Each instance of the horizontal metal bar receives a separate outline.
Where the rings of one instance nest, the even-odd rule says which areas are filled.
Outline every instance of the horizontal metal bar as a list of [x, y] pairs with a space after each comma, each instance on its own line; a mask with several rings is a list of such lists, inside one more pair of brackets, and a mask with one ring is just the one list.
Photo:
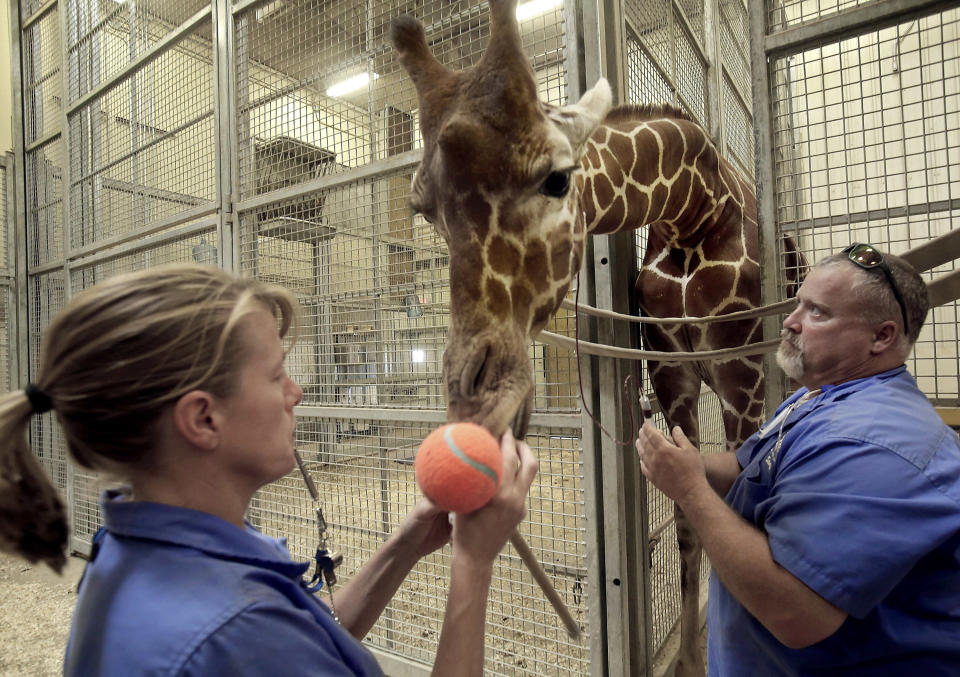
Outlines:
[[[307, 405], [299, 405], [294, 410], [296, 415], [314, 418], [339, 418], [369, 421], [429, 423], [439, 425], [447, 422], [446, 411], [439, 409], [359, 408]], [[557, 428], [578, 429], [582, 428], [582, 417], [579, 412], [561, 413], [533, 412], [530, 421], [530, 428]]]
[[412, 659], [376, 646], [370, 645], [369, 650], [374, 655], [379, 666], [384, 672], [392, 677], [427, 677], [431, 672], [431, 663], [417, 663]]
[[145, 228], [133, 232], [125, 233], [101, 240], [95, 241], [81, 247], [69, 250], [67, 259], [75, 260], [81, 258], [96, 251], [119, 246], [131, 241], [138, 240], [144, 237], [217, 212], [217, 202], [212, 201], [155, 222]]
[[215, 216], [173, 231], [169, 231], [147, 238], [139, 239], [135, 242], [135, 246], [127, 247], [121, 247], [97, 252], [89, 256], [71, 261], [67, 263], [67, 272], [69, 273], [124, 256], [150, 249], [154, 249], [163, 244], [215, 228], [217, 224], [217, 218]]
[[131, 151], [130, 151], [119, 157], [72, 182], [70, 186], [76, 186], [121, 163], [175, 136], [187, 128], [200, 122], [206, 118], [212, 117], [215, 112], [211, 109], [185, 122]]
[[960, 209], [960, 198], [944, 200], [898, 207], [876, 209], [837, 215], [790, 221], [784, 221], [780, 223], [784, 230], [805, 230], [850, 225], [870, 221], [880, 221], [895, 218], [932, 214], [952, 211]]
[[68, 116], [122, 84], [131, 75], [137, 72], [157, 59], [179, 43], [184, 37], [192, 32], [205, 21], [212, 21], [212, 12], [209, 4], [174, 30], [138, 59], [120, 70], [108, 80], [102, 83], [68, 106], [66, 111]]
[[[827, 17], [767, 35], [763, 44], [766, 55], [775, 59], [839, 40], [845, 36], [874, 31], [957, 6], [955, 0], [878, 0], [862, 6], [840, 12]], [[759, 8], [755, 11], [765, 11]]]
[[49, 0], [44, 4], [35, 12], [23, 21], [21, 25], [21, 31], [25, 31], [35, 23], [42, 19], [42, 18], [59, 4], [58, 0]]
[[134, 194], [147, 197], [161, 201], [193, 207], [207, 203], [209, 200], [170, 190], [137, 184], [127, 181], [106, 177], [102, 177], [101, 182], [102, 189]]
[[277, 202], [297, 198], [312, 192], [364, 180], [405, 169], [414, 169], [422, 160], [422, 149], [417, 149], [391, 156], [384, 160], [373, 162], [339, 173], [327, 175], [298, 184], [235, 202], [235, 208], [237, 212], [253, 210]]
[[92, 535], [90, 536], [90, 540], [84, 540], [80, 537], [72, 534], [71, 539], [71, 555], [77, 555], [88, 560], [92, 550]]
[[960, 229], [956, 229], [930, 240], [900, 255], [900, 257], [907, 261], [919, 272], [930, 270], [940, 265], [954, 260], [960, 252]]
[[27, 146], [25, 148], [24, 152], [28, 154], [33, 152], [45, 145], [57, 139], [62, 134], [62, 130], [59, 129], [52, 131], [32, 142]]
[[34, 277], [46, 274], [54, 271], [55, 270], [63, 270], [63, 262], [60, 260], [52, 262], [49, 262], [28, 268], [27, 273], [29, 277]]
[[45, 84], [51, 79], [60, 74], [60, 67], [58, 63], [56, 68], [45, 73], [42, 73], [38, 79], [25, 83], [25, 89], [32, 91], [36, 90], [41, 85]]

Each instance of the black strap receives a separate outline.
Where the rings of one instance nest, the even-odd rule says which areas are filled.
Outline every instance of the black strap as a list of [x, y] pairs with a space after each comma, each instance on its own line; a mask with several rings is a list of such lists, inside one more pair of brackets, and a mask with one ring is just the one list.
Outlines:
[[24, 391], [30, 402], [35, 414], [42, 414], [53, 409], [53, 404], [50, 396], [34, 384], [28, 383]]

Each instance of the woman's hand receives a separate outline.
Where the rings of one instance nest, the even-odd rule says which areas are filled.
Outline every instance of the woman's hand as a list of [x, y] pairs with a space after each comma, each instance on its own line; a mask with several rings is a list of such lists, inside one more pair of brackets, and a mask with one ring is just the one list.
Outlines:
[[398, 536], [415, 556], [417, 560], [439, 549], [451, 541], [452, 526], [447, 512], [441, 510], [426, 498], [422, 498], [404, 520], [398, 531]]
[[501, 449], [503, 456], [503, 471], [497, 492], [487, 505], [472, 513], [455, 515], [453, 537], [454, 550], [457, 555], [468, 558], [477, 564], [488, 565], [494, 561], [510, 536], [526, 515], [526, 500], [530, 488], [539, 468], [539, 463], [525, 442], [517, 442], [508, 428], [501, 439]]

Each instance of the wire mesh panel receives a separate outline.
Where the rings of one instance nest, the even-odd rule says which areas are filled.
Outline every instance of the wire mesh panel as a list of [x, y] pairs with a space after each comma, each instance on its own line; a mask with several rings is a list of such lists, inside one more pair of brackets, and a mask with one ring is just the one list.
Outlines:
[[752, 92], [748, 18], [746, 7], [741, 0], [725, 0], [720, 3], [720, 37], [719, 41], [722, 69], [720, 100], [723, 143], [722, 152], [728, 159], [732, 160], [745, 175], [752, 177], [755, 173], [755, 164], [753, 134], [753, 96]]
[[[71, 143], [71, 243], [74, 248], [145, 230], [148, 224], [155, 224], [206, 204], [213, 210], [216, 188], [214, 93], [211, 24], [208, 17], [194, 33], [114, 85], [98, 97], [70, 112], [68, 120]], [[176, 27], [164, 17], [179, 18], [172, 10], [161, 17], [141, 8], [133, 15], [113, 12], [84, 33], [86, 39], [74, 47], [73, 57], [93, 66], [102, 66], [102, 72], [79, 68], [72, 83], [80, 94], [97, 85], [111, 71], [127, 65], [129, 57], [137, 54], [148, 34], [164, 35]], [[137, 19], [137, 25], [131, 28], [130, 20]]]
[[[304, 305], [303, 327], [287, 361], [290, 374], [305, 389], [297, 441], [311, 473], [324, 487], [323, 505], [336, 547], [348, 554], [342, 575], [348, 578], [398, 524], [418, 499], [411, 463], [419, 443], [443, 417], [442, 357], [449, 319], [449, 259], [446, 244], [409, 206], [410, 185], [417, 158], [402, 155], [421, 146], [415, 89], [396, 61], [387, 33], [391, 17], [411, 12], [423, 22], [437, 58], [453, 69], [476, 64], [490, 35], [486, 2], [371, 3], [322, 1], [265, 4], [234, 14], [239, 191], [239, 262], [243, 272], [293, 288]], [[586, 624], [586, 552], [579, 430], [541, 428], [527, 436], [540, 451], [541, 469], [529, 517], [522, 530], [572, 610]], [[515, 554], [507, 550], [495, 570], [488, 621], [487, 675], [584, 674], [590, 664], [585, 643], [574, 643]], [[417, 567], [368, 639], [377, 649], [426, 664], [433, 661], [445, 604], [449, 551], [430, 557]], [[301, 481], [295, 474], [259, 492], [250, 514], [265, 530], [288, 536], [296, 554], [310, 556], [316, 546], [316, 528]], [[540, 97], [554, 103], [566, 102], [565, 43], [560, 5], [521, 21], [525, 49], [535, 69]], [[540, 412], [575, 411], [578, 405], [575, 361], [572, 352], [532, 343], [530, 353], [536, 380], [535, 406]], [[572, 335], [573, 314], [564, 311], [551, 321], [550, 330]]]
[[[389, 40], [389, 22], [395, 15], [413, 13], [423, 22], [438, 59], [452, 68], [465, 68], [478, 60], [490, 32], [485, 2], [431, 2], [415, 5], [404, 2], [367, 3], [350, 0], [315, 0], [297, 3], [272, 2], [236, 15], [236, 63], [240, 190], [243, 197], [259, 195], [372, 163], [420, 147], [416, 94], [411, 83], [396, 61]], [[525, 48], [537, 72], [541, 95], [553, 102], [565, 101], [563, 57], [564, 39], [559, 4], [522, 22]]]
[[304, 306], [304, 328], [291, 356], [290, 373], [304, 388], [304, 403], [356, 407], [443, 408], [440, 378], [441, 358], [446, 332], [449, 295], [447, 290], [448, 258], [445, 245], [423, 219], [413, 217], [407, 206], [410, 174], [403, 173], [376, 180], [351, 183], [265, 207], [243, 215], [241, 219], [240, 257], [242, 269], [262, 279], [281, 283], [299, 293]]
[[[53, 4], [20, 3], [25, 25], [22, 34], [23, 95], [26, 256], [31, 273], [26, 283], [29, 311], [30, 375], [36, 375], [42, 338], [53, 317], [68, 302], [68, 295], [118, 272], [174, 261], [218, 262], [218, 234], [211, 223], [180, 226], [216, 209], [215, 104], [211, 10], [209, 3], [148, 1], [135, 3], [72, 0]], [[101, 522], [97, 502], [99, 484], [96, 474], [68, 468], [62, 433], [51, 414], [34, 418], [30, 435], [34, 448], [59, 488], [70, 496], [75, 545], [87, 542]], [[96, 250], [105, 246], [116, 247], [109, 259]], [[89, 262], [77, 267], [76, 257], [82, 254]], [[66, 284], [65, 270], [71, 270], [70, 285]], [[66, 111], [67, 129], [60, 129]]]
[[[870, 242], [885, 251], [898, 254], [954, 229], [960, 211], [960, 52], [960, 10], [951, 9], [887, 28], [849, 35], [825, 45], [777, 59], [774, 64], [778, 227], [794, 236], [812, 261], [834, 253], [853, 241]], [[952, 303], [932, 310], [909, 363], [923, 391], [936, 402], [952, 404], [958, 402], [957, 305]], [[925, 274], [928, 280], [955, 267], [953, 261]]]
[[[345, 555], [339, 575], [349, 579], [391, 533], [419, 499], [412, 463], [420, 441], [434, 428], [434, 423], [388, 419], [373, 419], [360, 416], [350, 419], [299, 416], [297, 443], [305, 464], [321, 495], [321, 503], [329, 529], [329, 546]], [[574, 617], [585, 625], [589, 600], [586, 588], [585, 552], [579, 441], [579, 430], [532, 429], [527, 439], [540, 461], [540, 470], [531, 492], [527, 519], [519, 528]], [[572, 641], [514, 550], [508, 546], [496, 562], [490, 594], [484, 675], [583, 675], [589, 666], [588, 641]], [[448, 547], [419, 561], [365, 641], [385, 652], [428, 664], [435, 654], [445, 608], [451, 552]], [[311, 500], [297, 471], [260, 491], [254, 499], [249, 517], [267, 533], [286, 537], [293, 553], [303, 558], [312, 557], [318, 542]], [[344, 433], [364, 429], [364, 434]]]
[[60, 260], [64, 252], [63, 209], [63, 196], [64, 144], [59, 139], [45, 144], [25, 154], [26, 170], [26, 202], [28, 253], [28, 263], [34, 266]]
[[704, 23], [704, 8], [701, 0], [689, 0], [678, 3], [671, 0], [657, 0], [653, 2], [640, 2], [636, 0], [624, 0], [623, 13], [625, 18], [626, 56], [625, 72], [629, 101], [636, 103], [668, 103], [683, 108], [702, 124], [709, 125], [707, 75], [707, 58], [703, 51]]
[[59, 34], [59, 15], [56, 8], [47, 12], [23, 31], [22, 38], [25, 57], [23, 61], [23, 94], [25, 133], [25, 140], [27, 144], [59, 130], [63, 104], [61, 74], [62, 58]]
[[69, 78], [69, 101], [75, 101], [102, 83], [110, 80], [124, 68], [138, 60], [199, 11], [209, 7], [211, 3], [194, 0], [143, 0], [136, 2], [117, 2], [110, 0], [99, 2], [85, 2], [81, 0], [72, 0], [65, 3]]
[[[754, 176], [753, 121], [747, 8], [741, 0], [723, 0], [719, 3], [715, 54], [704, 50], [705, 20], [703, 2], [638, 2], [627, 0], [622, 4], [625, 23], [625, 75], [628, 101], [638, 103], [668, 103], [682, 108], [711, 132], [719, 134], [714, 140], [720, 153], [748, 177]], [[650, 560], [649, 600], [650, 618], [649, 634], [653, 668], [660, 671], [671, 659], [668, 642], [680, 619], [680, 558], [677, 548], [673, 504], [653, 486], [647, 486], [649, 540], [646, 553]], [[701, 452], [712, 453], [724, 449], [726, 445], [719, 400], [713, 392], [703, 388], [699, 405]], [[641, 228], [636, 235], [636, 261], [644, 261], [647, 232]], [[705, 587], [709, 572], [709, 563], [704, 555], [701, 571], [701, 585]], [[719, 128], [711, 128], [710, 110], [719, 111]], [[645, 373], [642, 388], [652, 394], [653, 387]], [[708, 78], [709, 69], [719, 69], [720, 77]], [[666, 424], [659, 413], [656, 420], [662, 428]]]

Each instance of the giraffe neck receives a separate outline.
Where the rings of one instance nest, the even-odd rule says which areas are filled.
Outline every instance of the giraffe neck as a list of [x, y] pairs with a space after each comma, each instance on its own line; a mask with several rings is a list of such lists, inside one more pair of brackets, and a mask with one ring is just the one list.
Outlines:
[[584, 171], [580, 183], [580, 202], [585, 214], [587, 231], [592, 234], [602, 234], [634, 229], [648, 225], [672, 248], [691, 248], [716, 231], [728, 225], [741, 229], [744, 219], [755, 221], [756, 203], [753, 194], [729, 163], [722, 159], [700, 126], [686, 119], [664, 118], [644, 121], [624, 120], [605, 123], [590, 138], [582, 163]]

